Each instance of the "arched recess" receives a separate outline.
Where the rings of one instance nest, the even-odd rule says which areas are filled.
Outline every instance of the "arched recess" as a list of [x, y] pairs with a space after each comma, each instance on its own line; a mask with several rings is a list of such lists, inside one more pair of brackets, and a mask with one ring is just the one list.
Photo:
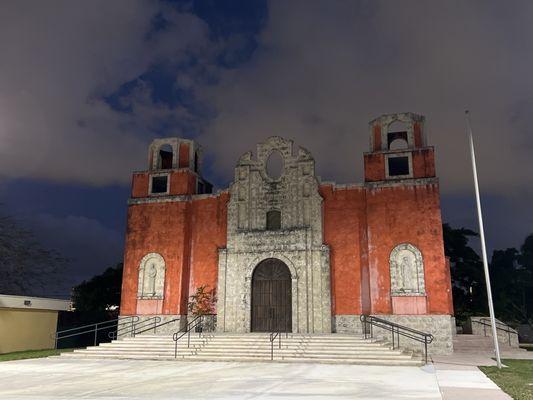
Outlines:
[[171, 145], [167, 143], [168, 144], [164, 144], [159, 148], [158, 155], [158, 169], [172, 169], [173, 165], [174, 152], [172, 147]]
[[157, 253], [150, 253], [144, 256], [139, 265], [138, 280], [138, 298], [145, 299], [162, 299], [164, 295], [165, 272], [166, 268], [165, 262], [162, 256]]
[[281, 229], [281, 212], [278, 210], [268, 210], [266, 214], [266, 229], [269, 230], [277, 230]]
[[409, 124], [401, 121], [396, 120], [387, 126], [387, 148], [390, 150], [394, 150], [407, 149], [409, 146], [409, 140], [408, 133], [411, 128]]
[[291, 273], [287, 265], [282, 261], [276, 258], [269, 258], [262, 261], [257, 265], [252, 274], [251, 313], [251, 332], [292, 332], [292, 280]]
[[408, 243], [402, 243], [393, 248], [390, 254], [390, 260], [391, 294], [395, 296], [408, 295], [425, 295], [425, 287], [424, 264], [422, 254], [418, 248]]

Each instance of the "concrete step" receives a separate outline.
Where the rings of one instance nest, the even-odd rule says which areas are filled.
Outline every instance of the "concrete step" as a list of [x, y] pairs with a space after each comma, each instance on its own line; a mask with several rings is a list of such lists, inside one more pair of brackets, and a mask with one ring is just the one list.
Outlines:
[[[220, 335], [211, 334], [203, 336], [191, 335], [188, 347], [186, 337], [178, 341], [178, 357], [174, 358], [175, 346], [172, 336], [150, 335], [140, 335], [134, 338], [124, 338], [95, 347], [77, 350], [71, 353], [62, 353], [63, 357], [133, 359], [156, 360], [224, 361], [270, 361], [272, 349], [269, 334], [226, 334]], [[291, 334], [287, 337], [281, 336], [281, 350], [277, 339], [274, 343], [274, 360], [284, 362], [347, 363], [374, 365], [420, 365], [422, 361], [411, 353], [405, 353], [399, 350], [391, 350], [389, 344], [351, 335], [307, 335]]]

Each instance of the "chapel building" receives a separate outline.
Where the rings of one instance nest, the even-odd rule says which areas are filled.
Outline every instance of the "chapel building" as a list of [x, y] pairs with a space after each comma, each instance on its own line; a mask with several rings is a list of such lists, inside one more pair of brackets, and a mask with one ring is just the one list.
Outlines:
[[[364, 183], [343, 185], [322, 181], [315, 174], [315, 162], [310, 152], [281, 137], [274, 136], [257, 145], [256, 151], [243, 154], [237, 162], [233, 181], [228, 189], [212, 193], [212, 185], [201, 176], [202, 148], [192, 140], [174, 138], [154, 139], [148, 151], [148, 170], [134, 173], [128, 209], [121, 308], [121, 316], [157, 316], [187, 321], [189, 297], [201, 286], [216, 290], [216, 330], [220, 332], [262, 332], [281, 331], [304, 333], [361, 332], [361, 314], [375, 315], [435, 335], [437, 352], [450, 352], [452, 347], [453, 312], [449, 264], [444, 254], [438, 179], [435, 172], [434, 148], [426, 143], [423, 116], [410, 113], [382, 115], [369, 123], [370, 151], [364, 154]], [[269, 173], [269, 164], [277, 157], [283, 161], [280, 174]]]

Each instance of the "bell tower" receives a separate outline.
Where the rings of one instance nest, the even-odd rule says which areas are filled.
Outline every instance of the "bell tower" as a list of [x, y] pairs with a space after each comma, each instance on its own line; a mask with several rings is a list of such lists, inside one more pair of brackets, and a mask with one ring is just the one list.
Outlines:
[[202, 161], [202, 149], [195, 141], [181, 138], [162, 138], [153, 140], [148, 149], [148, 170], [134, 173], [132, 185], [132, 198], [164, 197], [203, 194], [212, 193], [212, 185], [202, 177], [201, 171]]
[[432, 146], [427, 146], [424, 129], [425, 117], [414, 113], [398, 113], [380, 116], [369, 123], [370, 133], [370, 152], [364, 153], [365, 182], [378, 182], [425, 178], [435, 178], [434, 150]]

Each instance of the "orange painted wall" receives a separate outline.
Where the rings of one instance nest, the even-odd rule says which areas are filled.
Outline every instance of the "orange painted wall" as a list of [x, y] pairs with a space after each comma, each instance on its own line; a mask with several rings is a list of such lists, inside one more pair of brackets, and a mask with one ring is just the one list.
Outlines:
[[365, 181], [368, 182], [382, 181], [385, 180], [385, 158], [383, 153], [368, 153], [364, 155], [364, 161]]
[[179, 147], [179, 160], [178, 164], [179, 168], [188, 168], [189, 166], [190, 152], [189, 145], [186, 143], [181, 143]]
[[[427, 298], [416, 299], [415, 306], [402, 299], [396, 299], [395, 311], [414, 309], [413, 313], [453, 314], [449, 268], [444, 256], [438, 185], [434, 182], [423, 185], [391, 184], [377, 188], [361, 186], [337, 188], [330, 184], [322, 184], [324, 243], [330, 247], [332, 310], [334, 315], [369, 313], [388, 314], [393, 312], [390, 288], [389, 254], [396, 245], [407, 242], [419, 248], [424, 258]], [[215, 196], [193, 196], [190, 200], [129, 205], [128, 211], [121, 314], [126, 315], [158, 309], [165, 314], [185, 314], [188, 298], [199, 286], [206, 285], [213, 289], [217, 285], [218, 249], [226, 246], [228, 191]], [[163, 303], [156, 308], [137, 302], [137, 285], [139, 262], [149, 252], [159, 252], [166, 261], [165, 297]], [[171, 190], [181, 194], [180, 183], [185, 191], [191, 190], [197, 176], [191, 172], [172, 170]], [[432, 150], [415, 153], [412, 158], [427, 172], [434, 168]], [[132, 197], [143, 196], [148, 174], [134, 174]]]
[[186, 222], [190, 207], [190, 202], [168, 202], [166, 203], [153, 203], [133, 205], [129, 205], [125, 248], [122, 290], [121, 315], [128, 315], [135, 314], [137, 310], [137, 296], [138, 270], [141, 259], [148, 253], [156, 252], [162, 255], [166, 264], [164, 299], [162, 309], [163, 314], [186, 314], [181, 300], [184, 295], [182, 281], [188, 282], [188, 276], [189, 265], [188, 250], [190, 239], [190, 230]]
[[368, 258], [370, 270], [370, 287], [372, 306], [372, 313], [381, 314], [390, 314], [392, 309], [390, 289], [389, 255], [393, 248], [400, 243], [408, 242], [419, 248], [423, 256], [425, 269], [425, 278], [427, 297], [427, 311], [431, 314], [452, 314], [451, 289], [450, 277], [446, 265], [443, 247], [442, 226], [438, 187], [435, 183], [417, 186], [397, 186], [369, 189], [367, 193], [368, 251]]
[[197, 288], [203, 285], [208, 285], [209, 290], [217, 287], [218, 273], [218, 249], [226, 246], [227, 240], [227, 203], [229, 199], [229, 193], [223, 192], [219, 196], [193, 200], [191, 212], [192, 217], [191, 224], [192, 228], [191, 259], [191, 270], [189, 286], [189, 293], [193, 294]]
[[149, 173], [134, 173], [132, 180], [132, 198], [144, 197], [148, 196], [149, 182]]
[[216, 287], [218, 266], [218, 248], [226, 246], [227, 218], [227, 203], [229, 196], [226, 192], [221, 195], [177, 202], [147, 203], [129, 206], [125, 248], [124, 267], [122, 290], [121, 315], [128, 315], [147, 312], [150, 308], [146, 304], [137, 302], [138, 269], [141, 260], [147, 253], [156, 252], [162, 255], [166, 264], [165, 289], [162, 314], [186, 314], [189, 295], [199, 286], [206, 284], [212, 288]]
[[373, 151], [377, 151], [381, 150], [382, 143], [381, 142], [381, 126], [377, 124], [372, 127], [373, 141], [374, 145], [373, 146]]
[[433, 148], [425, 148], [423, 149], [413, 150], [412, 155], [413, 170], [413, 174], [414, 178], [429, 177], [435, 177], [435, 169], [434, 152]]
[[[187, 169], [182, 169], [178, 170], [168, 170], [170, 182], [170, 195], [184, 195], [196, 193], [197, 183], [197, 175], [193, 172]], [[140, 172], [133, 175], [132, 184], [132, 198], [148, 197], [150, 173], [148, 172]]]
[[172, 171], [170, 178], [170, 195], [181, 195], [192, 194], [196, 193], [197, 177], [194, 173], [187, 169], [180, 170]]
[[332, 185], [321, 185], [320, 192], [323, 198], [324, 241], [330, 248], [331, 287], [332, 293], [332, 312], [337, 315], [344, 314], [360, 314], [362, 309], [362, 271], [364, 267], [361, 256], [366, 250], [364, 234], [365, 228], [365, 220], [364, 216], [365, 206], [365, 188], [334, 189]]

